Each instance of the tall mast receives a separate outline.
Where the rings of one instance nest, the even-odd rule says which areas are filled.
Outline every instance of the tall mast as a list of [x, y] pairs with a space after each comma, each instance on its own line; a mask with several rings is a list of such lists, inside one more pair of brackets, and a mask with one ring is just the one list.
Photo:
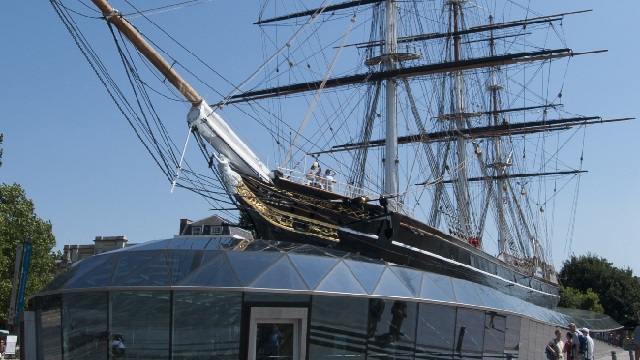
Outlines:
[[[458, 222], [460, 235], [466, 238], [472, 236], [470, 221], [470, 203], [468, 191], [467, 168], [466, 145], [466, 139], [462, 135], [458, 135], [456, 140], [457, 146], [458, 167], [454, 170], [457, 180], [455, 187], [458, 207]], [[459, 134], [466, 128], [466, 119], [463, 91], [464, 87], [463, 80], [463, 71], [459, 70], [454, 73], [454, 103], [455, 125]], [[467, 0], [453, 0], [450, 2], [453, 11], [454, 41], [454, 61], [460, 61], [461, 57], [461, 48], [459, 31], [460, 29], [460, 20], [462, 8], [461, 3]]]
[[[495, 203], [497, 208], [498, 217], [497, 221], [498, 233], [498, 253], [503, 254], [506, 249], [506, 239], [507, 235], [506, 226], [504, 201], [502, 199], [507, 196], [508, 189], [505, 189], [506, 184], [505, 179], [505, 167], [510, 165], [509, 160], [503, 161], [502, 146], [501, 137], [497, 136], [495, 142], [495, 148], [494, 165], [498, 175], [496, 199]], [[489, 87], [491, 94], [491, 100], [493, 116], [492, 115], [493, 124], [489, 120], [489, 125], [497, 126], [500, 125], [498, 111], [498, 91], [502, 89], [497, 83], [497, 67], [491, 67], [491, 84]], [[490, 33], [490, 52], [491, 56], [495, 56], [495, 44], [493, 28]], [[493, 17], [490, 15], [490, 25], [493, 26]], [[490, 191], [489, 187], [486, 191]]]
[[[398, 137], [397, 126], [397, 82], [395, 78], [388, 78], [385, 83], [386, 95], [386, 127], [384, 173], [384, 191], [385, 195], [398, 195], [398, 145], [397, 141]], [[385, 2], [385, 29], [384, 33], [385, 55], [386, 53], [384, 64], [385, 70], [394, 70], [397, 66], [396, 62], [397, 42], [396, 13], [396, 7], [395, 0], [390, 0]]]

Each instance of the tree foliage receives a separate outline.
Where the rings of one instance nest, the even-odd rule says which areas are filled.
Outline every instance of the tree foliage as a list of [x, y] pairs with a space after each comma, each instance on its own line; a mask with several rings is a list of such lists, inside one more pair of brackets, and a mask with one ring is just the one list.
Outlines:
[[577, 289], [570, 287], [562, 287], [560, 290], [561, 299], [558, 305], [562, 307], [587, 310], [599, 313], [604, 313], [604, 309], [600, 302], [598, 294], [596, 293], [590, 288], [584, 293]]
[[[589, 253], [579, 257], [573, 256], [564, 262], [559, 275], [564, 287], [561, 297], [561, 306], [567, 307], [580, 308], [587, 306], [584, 302], [589, 296], [589, 290], [596, 295], [591, 301], [595, 304], [599, 301], [605, 313], [622, 325], [633, 326], [637, 324], [636, 314], [640, 309], [640, 281], [634, 277], [631, 269], [622, 269], [615, 267], [605, 259]], [[577, 301], [581, 303], [575, 307]], [[578, 296], [574, 291], [581, 295]], [[579, 296], [580, 300], [576, 300]]]
[[[42, 220], [36, 216], [33, 202], [27, 198], [25, 192], [20, 185], [16, 184], [11, 185], [1, 184], [0, 189], [0, 323], [6, 323], [8, 319], [14, 273], [17, 244], [30, 240], [32, 246], [28, 276], [25, 294], [25, 299], [38, 291], [54, 277], [52, 271], [54, 267], [56, 255], [52, 253], [52, 249], [55, 245], [55, 239], [52, 233], [52, 226], [50, 222]], [[2, 163], [2, 148], [0, 148], [0, 166]], [[0, 146], [4, 135], [0, 134]]]

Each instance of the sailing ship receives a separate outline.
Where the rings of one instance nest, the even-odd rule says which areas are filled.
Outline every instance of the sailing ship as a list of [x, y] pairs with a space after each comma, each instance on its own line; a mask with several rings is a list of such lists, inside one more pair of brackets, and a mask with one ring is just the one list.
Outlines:
[[[259, 238], [333, 248], [392, 263], [476, 282], [552, 309], [559, 299], [558, 282], [549, 250], [555, 213], [547, 209], [562, 198], [561, 192], [578, 184], [583, 171], [579, 148], [567, 144], [583, 135], [587, 125], [625, 120], [576, 115], [564, 109], [560, 77], [564, 75], [568, 58], [601, 51], [576, 52], [564, 45], [560, 29], [566, 16], [578, 16], [585, 11], [540, 15], [516, 1], [473, 2], [466, 0], [412, 1], [366, 0], [338, 3], [285, 1], [274, 7], [286, 14], [271, 14], [266, 1], [255, 24], [263, 33], [265, 55], [241, 82], [230, 81], [207, 64], [205, 68], [231, 84], [226, 94], [213, 87], [206, 88], [222, 95], [208, 102], [177, 71], [203, 83], [185, 64], [130, 22], [135, 17], [158, 28], [149, 13], [183, 8], [184, 4], [144, 10], [117, 11], [104, 0], [92, 0], [110, 27], [135, 100], [128, 100], [91, 48], [68, 8], [53, 0], [54, 7], [113, 98], [172, 185], [195, 191], [222, 210], [237, 209], [243, 226], [250, 226]], [[161, 96], [189, 103], [187, 143], [172, 141], [150, 101]], [[266, 166], [248, 144], [264, 143], [266, 138], [273, 141], [278, 165]], [[204, 160], [200, 169], [185, 161], [185, 153], [192, 135]], [[250, 131], [246, 121], [256, 121], [259, 131]], [[515, 17], [511, 20], [495, 12], [496, 7]], [[575, 163], [559, 159], [567, 153], [574, 155]], [[134, 56], [129, 41], [143, 57]], [[152, 75], [152, 82], [140, 74]]]

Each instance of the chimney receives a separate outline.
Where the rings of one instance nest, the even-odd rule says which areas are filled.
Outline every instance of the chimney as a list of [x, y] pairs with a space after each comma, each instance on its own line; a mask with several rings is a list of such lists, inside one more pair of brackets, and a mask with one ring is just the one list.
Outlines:
[[194, 222], [188, 219], [180, 219], [180, 222], [179, 235], [182, 235], [187, 226], [193, 223]]

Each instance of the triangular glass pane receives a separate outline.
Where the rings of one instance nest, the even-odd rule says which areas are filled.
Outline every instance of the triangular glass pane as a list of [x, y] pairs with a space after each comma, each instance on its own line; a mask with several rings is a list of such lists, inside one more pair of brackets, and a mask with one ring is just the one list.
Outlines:
[[130, 272], [141, 267], [145, 263], [154, 257], [163, 252], [162, 250], [144, 250], [142, 251], [124, 251], [120, 252], [114, 272], [111, 279], [110, 284], [117, 284]]
[[322, 291], [355, 294], [368, 294], [347, 266], [341, 261], [334, 267], [332, 269], [316, 288], [317, 291]]
[[275, 264], [270, 267], [253, 282], [250, 286], [256, 288], [285, 289], [294, 290], [309, 290], [309, 289], [291, 262], [288, 257], [284, 256]]
[[122, 277], [120, 281], [111, 284], [113, 285], [126, 286], [167, 286], [170, 284], [169, 279], [169, 271], [165, 251], [158, 251], [155, 256], [139, 266], [133, 271]]
[[367, 293], [371, 294], [376, 285], [380, 279], [380, 277], [386, 266], [387, 265], [376, 264], [372, 263], [355, 261], [351, 260], [344, 260], [344, 262], [362, 285], [366, 289]]
[[294, 254], [289, 254], [288, 256], [303, 278], [310, 289], [314, 289], [320, 281], [339, 260], [334, 258]]
[[484, 286], [476, 285], [476, 289], [481, 299], [485, 306], [497, 309], [503, 309], [504, 307], [501, 301], [501, 295], [498, 291]]
[[179, 250], [167, 250], [167, 261], [170, 267], [171, 279], [171, 284], [174, 284], [178, 282], [184, 277], [194, 271], [205, 263], [206, 259], [205, 256], [207, 252], [200, 250], [190, 250], [183, 249]]
[[114, 263], [116, 258], [115, 254], [104, 254], [106, 255], [94, 256], [85, 260], [88, 260], [96, 258], [96, 262], [92, 263], [88, 261], [83, 261], [81, 266], [82, 270], [75, 273], [75, 275], [65, 284], [65, 288], [81, 288], [104, 287], [109, 285], [109, 281], [114, 267]]
[[210, 252], [220, 254], [209, 262], [205, 264], [187, 276], [176, 285], [182, 286], [206, 286], [229, 287], [240, 287], [241, 285], [238, 280], [229, 263], [228, 259], [223, 251]]
[[[157, 250], [166, 249], [168, 245], [172, 239], [163, 239], [161, 240], [155, 240], [137, 244], [135, 247], [135, 250]], [[124, 249], [133, 249], [133, 247], [128, 247]]]
[[455, 302], [455, 297], [452, 284], [452, 278], [447, 276], [431, 273], [425, 273], [421, 293], [421, 298]]
[[422, 273], [423, 272], [403, 267], [395, 267], [389, 267], [398, 277], [405, 285], [411, 292], [414, 297], [418, 297], [420, 292], [422, 279]]
[[266, 270], [270, 266], [276, 262], [279, 258], [283, 256], [283, 253], [273, 252], [250, 252], [244, 251], [240, 252], [236, 251], [228, 251], [227, 254], [234, 270], [238, 276], [242, 284], [246, 286], [252, 282], [260, 274]]
[[474, 305], [484, 305], [479, 297], [477, 292], [474, 287], [473, 283], [464, 280], [458, 279], [453, 279], [453, 284], [456, 298], [456, 302], [465, 304]]
[[388, 266], [383, 273], [373, 293], [375, 295], [390, 296], [411, 297], [413, 296], [411, 292]]
[[[314, 246], [308, 245], [304, 245], [302, 246], [290, 251], [290, 253], [292, 253], [310, 255], [324, 256], [335, 257], [334, 253], [327, 253], [324, 249]], [[337, 256], [340, 257], [342, 256]]]

